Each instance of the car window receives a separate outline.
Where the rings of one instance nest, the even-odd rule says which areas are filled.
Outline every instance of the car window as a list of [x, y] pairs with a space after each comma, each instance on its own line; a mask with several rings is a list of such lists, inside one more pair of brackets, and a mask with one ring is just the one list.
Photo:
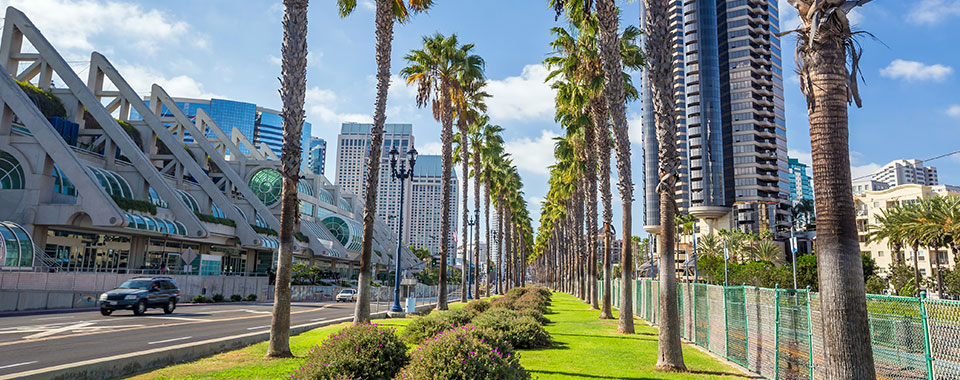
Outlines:
[[170, 288], [168, 289], [174, 290], [178, 289], [178, 287], [176, 283], [172, 280], [166, 280], [167, 286]]
[[151, 285], [151, 281], [147, 280], [128, 280], [123, 283], [116, 288], [121, 289], [137, 289], [144, 290], [149, 289]]

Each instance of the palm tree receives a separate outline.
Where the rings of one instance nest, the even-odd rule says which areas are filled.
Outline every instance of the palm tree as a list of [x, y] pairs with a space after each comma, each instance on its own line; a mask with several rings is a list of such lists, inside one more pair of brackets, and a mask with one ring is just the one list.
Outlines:
[[723, 256], [723, 242], [719, 236], [713, 233], [709, 233], [699, 238], [698, 243], [698, 255], [705, 256]]
[[[363, 233], [360, 262], [360, 275], [358, 281], [358, 299], [355, 310], [354, 323], [369, 323], [370, 307], [369, 302], [373, 232], [376, 213], [376, 202], [380, 171], [381, 154], [385, 120], [386, 120], [385, 110], [390, 82], [390, 67], [394, 22], [404, 23], [409, 20], [412, 13], [425, 12], [432, 4], [433, 0], [376, 0], [376, 13], [375, 20], [376, 32], [377, 90], [373, 126], [371, 130], [371, 144], [365, 186]], [[348, 17], [356, 8], [357, 0], [337, 0], [340, 17]]]
[[783, 258], [783, 251], [778, 244], [770, 240], [761, 240], [755, 245], [751, 249], [755, 258], [762, 261], [768, 261], [778, 266], [784, 263]]
[[307, 24], [307, 12], [308, 0], [284, 0], [285, 9], [283, 23], [283, 27], [281, 95], [283, 106], [282, 116], [284, 124], [281, 173], [283, 177], [282, 186], [280, 241], [277, 269], [274, 304], [270, 330], [270, 338], [266, 356], [276, 358], [293, 356], [289, 347], [291, 290], [290, 288], [294, 233], [294, 228], [299, 222], [299, 204], [297, 186], [300, 175], [301, 151], [300, 141], [304, 119], [304, 105], [306, 88]]
[[456, 35], [446, 37], [439, 33], [432, 36], [423, 38], [424, 45], [423, 49], [411, 51], [405, 58], [409, 64], [400, 72], [409, 85], [416, 82], [418, 86], [417, 105], [422, 108], [431, 103], [434, 118], [441, 122], [442, 164], [441, 247], [440, 285], [437, 309], [447, 310], [446, 260], [449, 256], [450, 206], [451, 202], [450, 185], [450, 178], [452, 166], [452, 139], [453, 107], [458, 99], [462, 99], [464, 90], [460, 84], [461, 76], [469, 72], [482, 72], [483, 61], [478, 56], [470, 54], [474, 44], [459, 45]]
[[472, 270], [468, 263], [468, 250], [466, 246], [468, 239], [468, 218], [469, 212], [468, 203], [469, 183], [468, 178], [469, 172], [468, 168], [469, 162], [469, 129], [477, 117], [478, 113], [485, 112], [486, 108], [484, 101], [490, 95], [481, 90], [486, 84], [483, 80], [483, 74], [482, 70], [483, 60], [478, 56], [468, 54], [467, 59], [474, 59], [478, 62], [468, 62], [463, 65], [463, 70], [458, 73], [459, 91], [454, 101], [457, 120], [458, 133], [453, 137], [458, 146], [454, 153], [454, 162], [461, 163], [462, 177], [462, 206], [461, 210], [463, 226], [462, 240], [464, 245], [462, 260], [465, 272], [461, 284], [461, 302], [466, 302], [468, 293], [467, 288], [470, 277], [466, 273]]
[[818, 268], [823, 313], [832, 317], [823, 326], [825, 352], [831, 352], [825, 358], [826, 377], [830, 379], [874, 379], [876, 375], [871, 347], [863, 277], [851, 183], [848, 137], [847, 103], [852, 101], [861, 106], [856, 77], [861, 53], [851, 31], [847, 14], [850, 10], [871, 0], [787, 0], [798, 10], [802, 25], [799, 29], [796, 55], [801, 89], [807, 100], [812, 148], [814, 186], [818, 190], [815, 200], [818, 219]]
[[[498, 170], [503, 161], [503, 140], [500, 134], [504, 129], [499, 126], [484, 123], [484, 127], [477, 131], [480, 137], [479, 144], [474, 144], [480, 149], [475, 149], [475, 153], [479, 153], [480, 159], [475, 159], [475, 165], [480, 165], [480, 170], [475, 172], [475, 177], [483, 181], [484, 185], [484, 204], [486, 233], [487, 255], [487, 263], [491, 262], [490, 255], [493, 250], [491, 239], [490, 217], [491, 195], [491, 188], [493, 184], [493, 178]], [[492, 267], [488, 267], [487, 273], [486, 293], [489, 297], [490, 293], [490, 274]], [[481, 173], [478, 177], [476, 173]]]

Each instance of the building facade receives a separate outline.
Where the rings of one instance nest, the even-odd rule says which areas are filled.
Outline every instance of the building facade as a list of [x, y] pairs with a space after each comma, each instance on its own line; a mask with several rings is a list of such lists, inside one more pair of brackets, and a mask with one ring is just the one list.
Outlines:
[[[401, 153], [397, 166], [410, 167], [405, 152], [414, 147], [414, 140], [411, 124], [386, 124], [381, 155], [379, 179], [377, 191], [377, 216], [386, 222], [389, 228], [396, 236], [399, 228], [400, 182], [392, 177], [389, 153], [395, 146]], [[352, 123], [342, 123], [341, 132], [338, 137], [336, 183], [347, 191], [357, 196], [362, 200], [366, 198], [365, 182], [367, 174], [367, 166], [370, 149], [372, 124]], [[410, 226], [410, 212], [406, 211], [403, 217], [403, 225]], [[411, 181], [404, 181], [405, 193], [411, 194]], [[403, 236], [404, 242], [409, 242], [410, 230], [405, 227]], [[410, 210], [410, 197], [404, 200], [404, 210]]]
[[[116, 274], [121, 277], [157, 273], [192, 276], [265, 276], [277, 262], [281, 185], [280, 164], [265, 141], [257, 148], [244, 134], [227, 132], [265, 125], [267, 112], [247, 103], [230, 101], [236, 109], [220, 112], [222, 126], [213, 116], [225, 101], [184, 101], [172, 97], [156, 85], [145, 102], [103, 55], [93, 53], [86, 82], [71, 70], [58, 71], [54, 67], [70, 67], [21, 12], [9, 7], [2, 42], [4, 67], [18, 70], [0, 77], [0, 98], [6, 106], [2, 118], [11, 122], [0, 127], [0, 232], [4, 240], [4, 258], [0, 270]], [[362, 212], [360, 200], [319, 175], [307, 173], [298, 186], [301, 210], [293, 261], [320, 267], [331, 278], [354, 280], [358, 273]], [[388, 271], [395, 259], [396, 236], [390, 233], [383, 221], [376, 220], [374, 231], [374, 271]], [[29, 41], [36, 51], [27, 62], [46, 69], [18, 71], [22, 41]], [[50, 76], [55, 73], [73, 86], [50, 88]], [[398, 259], [408, 266], [418, 260], [406, 249]], [[24, 91], [45, 93], [43, 99], [27, 97]], [[250, 119], [252, 109], [260, 120]]]
[[[676, 192], [679, 211], [693, 215], [704, 221], [705, 232], [718, 228], [734, 228], [756, 232], [763, 230], [782, 231], [789, 227], [789, 195], [790, 181], [787, 157], [779, 31], [778, 1], [706, 0], [685, 0], [673, 3], [670, 27], [676, 37], [672, 42], [675, 53], [673, 63], [675, 97], [678, 111], [678, 149], [681, 159]], [[645, 186], [646, 198], [645, 231], [659, 232], [658, 198], [655, 192], [657, 180], [656, 138], [648, 79], [644, 73], [642, 88], [642, 108]]]
[[[416, 247], [428, 249], [435, 256], [442, 254], [440, 233], [441, 229], [442, 206], [442, 158], [437, 155], [421, 155], [418, 159], [415, 167], [410, 200], [410, 209], [409, 239], [405, 242]], [[450, 228], [448, 232], [449, 250], [451, 257], [447, 258], [449, 265], [455, 265], [455, 257], [457, 241], [458, 220], [457, 216], [458, 192], [458, 181], [455, 170], [451, 168], [450, 190], [451, 202], [449, 206], [450, 218]]]
[[324, 139], [317, 137], [311, 137], [307, 153], [307, 166], [314, 174], [325, 175], [325, 157], [327, 148], [327, 144]]
[[913, 159], [907, 160], [898, 160], [890, 162], [871, 175], [871, 179], [885, 183], [891, 187], [907, 184], [916, 184], [928, 186], [933, 186], [938, 184], [938, 179], [937, 168], [930, 166], [924, 166], [922, 161]]
[[889, 189], [891, 186], [885, 182], [883, 182], [871, 179], [856, 181], [852, 182], [852, 186], [853, 194], [857, 195], [872, 191], [879, 191]]
[[790, 177], [790, 199], [792, 206], [805, 200], [813, 201], [814, 197], [813, 191], [811, 183], [812, 181], [807, 169], [807, 165], [800, 162], [796, 159], [790, 157], [789, 161]]
[[937, 196], [960, 196], [960, 187], [945, 185], [926, 186], [917, 184], [907, 184], [876, 191], [866, 191], [854, 196], [857, 219], [857, 227], [861, 252], [868, 254], [874, 259], [882, 275], [887, 275], [887, 270], [895, 260], [903, 262], [912, 267], [914, 254], [916, 253], [920, 274], [924, 276], [933, 276], [938, 258], [942, 267], [952, 269], [957, 265], [952, 261], [949, 249], [945, 248], [939, 250], [934, 253], [927, 247], [921, 246], [914, 252], [912, 247], [899, 247], [899, 251], [894, 251], [887, 239], [879, 241], [870, 241], [867, 236], [870, 231], [869, 226], [878, 223], [878, 218], [886, 210], [902, 205]]

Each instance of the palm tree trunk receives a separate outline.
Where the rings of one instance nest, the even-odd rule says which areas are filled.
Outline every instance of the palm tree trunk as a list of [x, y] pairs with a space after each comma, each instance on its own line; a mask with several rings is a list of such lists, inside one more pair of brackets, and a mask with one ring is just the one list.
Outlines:
[[[651, 85], [653, 111], [655, 115], [656, 136], [658, 143], [658, 173], [660, 180], [657, 189], [660, 199], [660, 212], [661, 234], [659, 242], [660, 254], [659, 310], [661, 315], [660, 322], [657, 368], [666, 371], [685, 371], [681, 341], [681, 331], [677, 301], [677, 290], [674, 243], [675, 237], [674, 215], [676, 206], [674, 187], [679, 160], [677, 156], [676, 133], [676, 116], [672, 72], [672, 51], [669, 47], [669, 42], [672, 37], [668, 28], [670, 0], [644, 0], [646, 26], [644, 31], [647, 35], [645, 48], [648, 56], [648, 79]], [[624, 230], [625, 237], [630, 231]]]
[[847, 101], [849, 94], [847, 85], [846, 54], [843, 31], [835, 25], [824, 25], [813, 45], [798, 50], [798, 57], [805, 71], [800, 80], [806, 84], [808, 101], [817, 223], [818, 265], [824, 341], [826, 379], [876, 379], [867, 315], [861, 256], [859, 249], [855, 210], [852, 192], [849, 155]]
[[503, 262], [504, 258], [503, 241], [504, 235], [503, 222], [503, 197], [498, 195], [497, 210], [497, 225], [498, 232], [496, 236], [496, 240], [498, 258], [496, 264], [497, 268], [496, 285], [497, 294], [504, 294], [503, 279], [503, 268], [504, 270]]
[[376, 57], [378, 66], [377, 73], [377, 96], [374, 120], [374, 124], [371, 130], [371, 143], [367, 166], [367, 177], [365, 183], [364, 216], [363, 223], [363, 236], [360, 261], [360, 274], [358, 280], [358, 294], [353, 322], [357, 324], [370, 322], [370, 294], [372, 246], [380, 170], [381, 154], [385, 120], [385, 109], [390, 81], [390, 67], [394, 20], [392, 12], [392, 4], [388, 1], [378, 0], [376, 17], [377, 35]]
[[280, 239], [274, 300], [267, 357], [292, 357], [289, 347], [291, 291], [290, 287], [293, 250], [294, 227], [299, 224], [299, 205], [297, 189], [302, 149], [300, 144], [304, 114], [304, 105], [306, 88], [307, 22], [307, 0], [284, 0], [285, 9], [283, 24], [284, 39], [282, 47], [282, 74], [281, 93], [284, 123], [281, 173], [283, 177], [282, 185], [281, 222], [279, 234]]
[[[586, 189], [587, 237], [588, 261], [588, 275], [589, 301], [592, 309], [599, 310], [597, 280], [597, 201], [597, 157], [595, 147], [596, 143], [595, 139], [596, 131], [588, 125], [584, 130], [584, 141], [586, 158], [585, 183]], [[598, 97], [594, 102], [603, 102]], [[594, 118], [594, 125], [598, 121]]]
[[465, 112], [461, 109], [458, 113], [458, 129], [460, 137], [461, 158], [460, 156], [462, 175], [461, 173], [462, 205], [462, 235], [461, 243], [463, 247], [462, 260], [462, 266], [463, 268], [461, 286], [461, 302], [467, 302], [469, 272], [472, 271], [469, 265], [468, 246], [468, 216], [469, 212], [468, 207], [468, 193], [469, 189], [468, 168], [468, 159], [469, 155], [467, 129]]
[[612, 256], [612, 239], [611, 235], [612, 225], [612, 195], [610, 183], [610, 142], [608, 122], [608, 117], [603, 99], [598, 98], [591, 106], [591, 114], [594, 124], [599, 172], [598, 176], [603, 212], [602, 234], [603, 240], [603, 289], [600, 319], [612, 319], [612, 270], [611, 266]]
[[[476, 265], [474, 269], [474, 287], [473, 294], [476, 300], [480, 298], [479, 286], [480, 282], [479, 271], [481, 265], [479, 260], [480, 258], [480, 220], [475, 220], [474, 233], [474, 255], [473, 263]], [[480, 190], [481, 186], [480, 165], [480, 152], [479, 147], [474, 147], [473, 159], [474, 173], [474, 209], [478, 214], [480, 207]], [[479, 219], [479, 215], [474, 215], [474, 219]]]
[[441, 254], [442, 258], [440, 270], [439, 283], [438, 310], [447, 310], [447, 261], [450, 256], [450, 232], [451, 216], [450, 207], [452, 203], [451, 185], [450, 183], [452, 167], [452, 123], [451, 92], [450, 85], [445, 78], [441, 86], [441, 107], [442, 173], [442, 182], [441, 189], [442, 193], [441, 228]]
[[620, 191], [623, 208], [621, 233], [623, 238], [621, 266], [621, 302], [618, 327], [618, 332], [626, 334], [634, 334], [632, 283], [632, 255], [630, 247], [632, 232], [632, 214], [633, 192], [631, 169], [631, 157], [625, 106], [625, 97], [618, 30], [619, 12], [613, 0], [597, 0], [597, 13], [600, 35], [600, 53], [603, 63], [605, 79], [604, 93], [613, 123], [613, 128], [619, 180], [618, 187]]
[[492, 265], [491, 254], [493, 251], [493, 247], [491, 239], [490, 218], [490, 208], [491, 204], [490, 191], [490, 185], [489, 181], [485, 181], [484, 192], [485, 231], [485, 239], [487, 248], [486, 255], [486, 265], [487, 263], [485, 293], [488, 297], [491, 295]]
[[918, 253], [919, 247], [916, 243], [912, 245], [913, 251], [913, 257], [915, 280], [915, 294], [912, 296], [919, 297], [921, 279], [919, 269], [918, 257], [919, 251]]

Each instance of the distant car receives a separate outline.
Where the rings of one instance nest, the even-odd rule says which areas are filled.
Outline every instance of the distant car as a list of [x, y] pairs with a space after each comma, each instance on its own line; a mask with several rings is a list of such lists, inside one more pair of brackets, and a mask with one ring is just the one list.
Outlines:
[[336, 297], [336, 302], [357, 302], [357, 290], [353, 289], [343, 289]]
[[113, 311], [121, 309], [133, 310], [134, 315], [143, 315], [148, 308], [162, 308], [165, 314], [172, 313], [180, 299], [181, 292], [176, 283], [170, 277], [143, 277], [127, 280], [116, 288], [100, 295], [98, 302], [101, 314], [105, 316], [111, 315]]

